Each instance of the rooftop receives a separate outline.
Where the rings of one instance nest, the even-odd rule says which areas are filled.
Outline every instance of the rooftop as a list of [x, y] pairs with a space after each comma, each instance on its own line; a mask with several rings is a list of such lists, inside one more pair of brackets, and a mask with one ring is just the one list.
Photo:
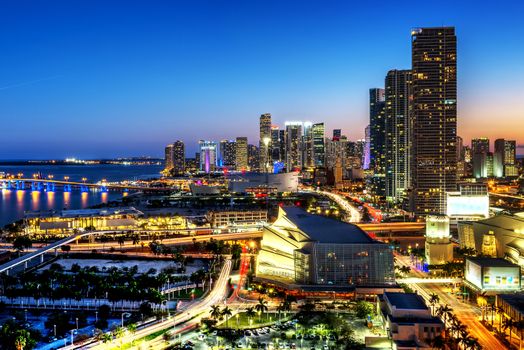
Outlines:
[[426, 310], [428, 309], [423, 299], [418, 295], [414, 293], [385, 292], [384, 295], [388, 302], [397, 309], [403, 309], [414, 310], [412, 309], [421, 310]]
[[502, 258], [498, 258], [478, 257], [469, 257], [465, 260], [469, 260], [477, 265], [485, 267], [518, 267], [518, 265], [512, 263]]
[[354, 244], [358, 243], [371, 244], [375, 243], [380, 244], [380, 242], [374, 240], [364, 231], [357, 226], [334, 219], [318, 215], [310, 214], [300, 207], [284, 207], [285, 216], [311, 239], [320, 243], [337, 243], [341, 244], [345, 243]]
[[524, 293], [516, 293], [514, 294], [501, 294], [497, 295], [497, 298], [499, 298], [503, 300], [521, 313], [524, 313]]

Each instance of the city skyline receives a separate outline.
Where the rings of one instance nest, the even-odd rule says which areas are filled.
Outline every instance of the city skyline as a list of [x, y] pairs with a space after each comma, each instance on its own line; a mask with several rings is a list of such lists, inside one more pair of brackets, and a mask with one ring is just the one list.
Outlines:
[[[384, 87], [384, 77], [390, 69], [410, 68], [410, 32], [413, 27], [454, 25], [460, 38], [458, 45], [458, 134], [468, 146], [472, 138], [509, 139], [523, 145], [524, 107], [519, 96], [524, 95], [522, 60], [524, 51], [518, 43], [524, 28], [518, 17], [522, 4], [506, 4], [504, 8], [458, 4], [446, 13], [431, 13], [431, 3], [406, 14], [388, 4], [374, 4], [397, 15], [394, 20], [364, 4], [352, 8], [339, 2], [327, 7], [320, 4], [231, 4], [223, 7], [174, 4], [151, 7], [131, 5], [123, 10], [115, 2], [99, 14], [94, 5], [71, 8], [61, 1], [50, 5], [34, 4], [29, 11], [18, 4], [1, 5], [2, 26], [7, 35], [2, 39], [6, 54], [0, 60], [6, 72], [0, 81], [0, 100], [5, 120], [22, 120], [24, 128], [13, 125], [2, 139], [1, 159], [32, 159], [76, 157], [86, 158], [143, 155], [161, 156], [165, 145], [179, 139], [185, 142], [187, 157], [197, 151], [199, 139], [216, 141], [245, 136], [250, 144], [258, 145], [258, 117], [271, 112], [274, 123], [282, 128], [286, 120], [300, 120], [325, 123], [326, 135], [339, 128], [352, 140], [363, 138], [369, 116], [367, 109], [369, 88]], [[370, 36], [371, 30], [382, 33], [379, 40]], [[489, 26], [482, 21], [489, 11]], [[117, 20], [112, 15], [118, 10], [121, 15]], [[505, 28], [513, 28], [509, 36]], [[524, 153], [522, 146], [516, 153]]]

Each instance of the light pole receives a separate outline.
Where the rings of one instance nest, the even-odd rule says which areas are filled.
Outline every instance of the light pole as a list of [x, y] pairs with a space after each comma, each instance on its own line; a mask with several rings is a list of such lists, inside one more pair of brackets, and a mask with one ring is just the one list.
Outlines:
[[95, 311], [95, 323], [99, 322], [98, 321], [98, 311]]
[[56, 337], [56, 324], [54, 324], [53, 326], [54, 334], [55, 339]]
[[123, 329], [124, 325], [124, 316], [127, 317], [131, 316], [130, 315], [129, 313], [122, 313], [121, 316], [121, 325]]
[[70, 330], [71, 334], [71, 345], [73, 345], [74, 335], [74, 330], [72, 329]]
[[76, 317], [76, 330], [78, 331], [79, 326], [78, 325], [78, 317]]

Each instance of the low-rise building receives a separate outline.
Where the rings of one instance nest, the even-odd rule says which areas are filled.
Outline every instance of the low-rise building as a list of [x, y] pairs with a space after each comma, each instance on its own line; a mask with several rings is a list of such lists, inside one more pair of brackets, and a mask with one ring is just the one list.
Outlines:
[[222, 227], [232, 225], [253, 225], [267, 222], [268, 218], [268, 214], [266, 210], [226, 210], [220, 211], [209, 211], [206, 216], [206, 217], [212, 228]]
[[431, 311], [420, 296], [414, 293], [385, 292], [380, 300], [380, 305], [383, 322], [386, 331], [393, 344], [393, 349], [404, 350], [415, 350], [434, 349], [430, 344], [431, 339], [442, 334], [444, 327], [443, 323], [439, 318], [432, 316]]
[[488, 294], [494, 294], [502, 292], [519, 291], [521, 288], [521, 272], [519, 266], [501, 258], [469, 257], [466, 260], [464, 279], [465, 284], [480, 292], [485, 292]]
[[524, 293], [514, 293], [512, 294], [500, 294], [496, 295], [496, 300], [495, 305], [503, 311], [503, 317], [511, 319], [515, 322], [520, 322], [524, 320]]
[[322, 216], [310, 214], [298, 207], [279, 208], [278, 219], [273, 223], [264, 227], [260, 251], [257, 259], [256, 276], [271, 280], [285, 281], [290, 284], [335, 286], [394, 285], [394, 274], [392, 250], [388, 245], [373, 239], [357, 226]]
[[97, 230], [123, 230], [136, 228], [139, 217], [143, 216], [142, 212], [132, 207], [89, 209], [53, 211], [26, 212], [24, 219], [27, 233], [32, 234], [62, 234], [77, 229], [93, 228]]

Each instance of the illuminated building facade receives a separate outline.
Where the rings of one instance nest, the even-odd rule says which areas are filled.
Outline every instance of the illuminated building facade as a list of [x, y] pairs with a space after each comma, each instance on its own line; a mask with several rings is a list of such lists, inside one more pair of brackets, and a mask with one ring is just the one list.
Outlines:
[[480, 292], [485, 292], [488, 294], [494, 294], [502, 292], [521, 291], [521, 270], [519, 266], [501, 258], [469, 257], [466, 260], [464, 278], [465, 284]]
[[224, 210], [222, 211], [211, 211], [206, 214], [206, 218], [213, 228], [223, 227], [231, 225], [252, 225], [259, 224], [267, 222], [267, 210]]
[[236, 140], [235, 164], [236, 170], [239, 171], [246, 171], [249, 169], [248, 158], [248, 141], [247, 137], [237, 137]]
[[512, 140], [498, 139], [495, 141], [493, 165], [493, 175], [498, 178], [505, 177], [518, 177], [518, 169], [516, 163], [516, 141]]
[[312, 132], [313, 154], [313, 166], [318, 167], [323, 167], [325, 164], [325, 130], [324, 123], [315, 123], [312, 127]]
[[389, 285], [394, 283], [393, 258], [391, 248], [387, 245], [372, 239], [357, 226], [321, 216], [309, 214], [300, 208], [293, 207], [280, 208], [278, 218], [273, 224], [265, 226], [257, 263], [256, 274], [261, 278], [294, 284], [333, 285], [345, 286], [360, 285]]
[[281, 144], [284, 140], [281, 140], [281, 131], [278, 126], [272, 126], [271, 129], [271, 144], [270, 142], [271, 150], [271, 156], [272, 164], [275, 162], [279, 162], [283, 160], [282, 154], [281, 152], [283, 148]]
[[471, 144], [472, 157], [473, 171], [473, 176], [476, 178], [486, 178], [490, 176], [489, 167], [490, 143], [488, 138], [482, 137], [484, 138], [478, 138], [472, 139]]
[[489, 217], [489, 197], [487, 185], [480, 183], [463, 183], [459, 185], [459, 191], [447, 192], [447, 197], [446, 214], [454, 224], [460, 221], [471, 221], [485, 219]]
[[271, 143], [264, 144], [264, 140], [271, 140], [271, 125], [272, 127], [271, 118], [271, 113], [261, 114], [259, 122], [260, 131], [259, 136], [260, 136], [259, 147], [259, 162], [258, 169], [263, 172], [267, 167], [269, 152], [269, 147], [271, 147]]
[[172, 148], [173, 154], [172, 158], [173, 160], [173, 172], [176, 174], [183, 174], [185, 171], [185, 146], [183, 142], [178, 140], [173, 143], [173, 150]]
[[413, 124], [412, 157], [412, 168], [411, 175], [413, 186], [413, 198], [412, 206], [415, 213], [420, 215], [429, 214], [445, 214], [446, 192], [456, 190], [457, 167], [456, 148], [457, 124], [457, 55], [455, 27], [439, 27], [437, 28], [420, 28], [412, 31], [412, 89], [413, 99], [412, 108]]
[[444, 215], [431, 215], [426, 217], [426, 229], [425, 252], [426, 260], [429, 265], [441, 265], [453, 261], [453, 244], [451, 241], [450, 227], [449, 218]]
[[173, 149], [174, 145], [172, 144], [170, 144], [165, 147], [165, 170], [167, 171], [171, 171], [169, 170], [173, 169]]
[[405, 196], [410, 185], [410, 179], [411, 121], [410, 117], [411, 75], [411, 70], [392, 70], [387, 73], [385, 84], [385, 157], [384, 161], [385, 169], [385, 194], [388, 200], [395, 202], [399, 202]]
[[301, 169], [303, 164], [302, 153], [302, 145], [303, 123], [299, 121], [290, 121], [285, 123], [286, 133], [285, 149], [286, 153], [285, 152], [286, 159], [285, 164], [288, 172], [292, 171], [295, 169]]
[[200, 171], [207, 173], [212, 172], [216, 170], [217, 162], [217, 143], [213, 141], [209, 141], [199, 140], [200, 156]]
[[233, 140], [222, 140], [220, 143], [220, 162], [222, 167], [229, 167], [227, 168], [235, 167], [236, 161], [236, 142]]

